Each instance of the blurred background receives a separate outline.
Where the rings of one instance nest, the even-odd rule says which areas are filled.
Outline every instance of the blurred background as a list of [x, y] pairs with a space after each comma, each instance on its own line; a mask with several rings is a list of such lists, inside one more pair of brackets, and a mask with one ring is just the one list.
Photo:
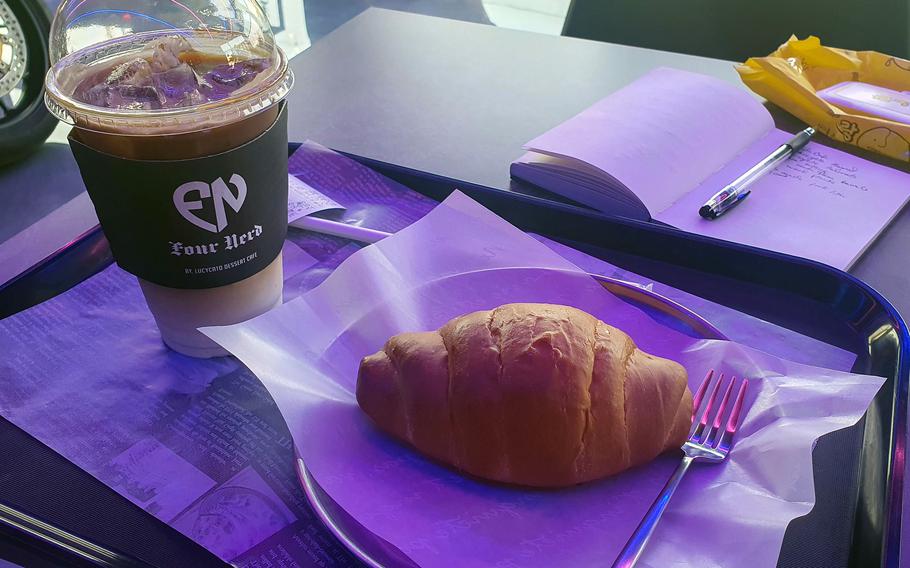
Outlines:
[[[804, 37], [810, 34], [820, 36], [826, 45], [859, 50], [870, 49], [905, 58], [910, 57], [910, 2], [895, 0], [800, 0], [767, 0], [760, 2], [747, 0], [505, 0], [261, 0], [282, 47], [292, 57], [369, 7], [378, 7], [554, 35], [563, 35], [738, 61], [754, 56], [766, 55], [793, 34]], [[196, 0], [156, 0], [164, 10], [181, 11], [185, 5], [191, 8]], [[53, 12], [61, 0], [17, 0], [28, 2], [42, 2]], [[110, 0], [111, 9], [123, 5], [117, 0]]]
[[[280, 45], [291, 58], [371, 6], [552, 35], [561, 35], [736, 61], [768, 54], [794, 34], [802, 38], [812, 34], [820, 37], [825, 45], [856, 50], [874, 50], [903, 58], [910, 56], [910, 2], [895, 0], [764, 0], [758, 3], [751, 0], [590, 0], [261, 0]], [[51, 142], [64, 142], [68, 128], [56, 124], [43, 110], [40, 99], [43, 71], [48, 63], [39, 56], [46, 51], [45, 39], [51, 16], [61, 0], [0, 0], [0, 165], [17, 161], [48, 137]], [[181, 13], [199, 8], [200, 0], [145, 0], [166, 16], [171, 11], [178, 22]], [[100, 0], [125, 19], [132, 17], [123, 7], [123, 0]], [[87, 26], [82, 33], [104, 37], [106, 30]], [[28, 61], [11, 54], [26, 52], [35, 54]], [[19, 60], [19, 69], [10, 63]]]
[[[278, 43], [289, 57], [298, 54], [341, 25], [371, 7], [383, 8], [559, 36], [563, 31], [572, 0], [259, 0], [267, 13]], [[33, 59], [30, 64], [36, 68], [30, 75], [36, 84], [29, 86], [27, 78], [15, 77], [4, 65], [5, 57], [23, 46], [16, 47], [14, 35], [15, 27], [5, 25], [3, 13], [0, 9], [0, 75], [9, 86], [0, 81], [0, 165], [13, 162], [47, 137], [47, 141], [65, 143], [69, 127], [52, 119], [40, 108], [34, 109], [33, 125], [28, 128], [11, 125], [11, 118], [27, 114], [26, 106], [42, 106], [37, 94], [41, 89], [43, 70], [47, 64]], [[28, 26], [28, 19], [46, 20], [38, 28], [49, 26], [49, 19], [63, 0], [0, 0], [0, 8], [8, 5], [21, 11], [31, 8], [34, 13], [24, 18], [20, 12], [19, 18], [26, 42], [39, 39]], [[197, 0], [151, 0], [163, 20], [170, 11], [176, 22], [187, 8], [196, 11], [204, 3]], [[111, 11], [123, 11], [122, 18], [133, 17], [123, 7], [123, 0], [108, 0]], [[83, 33], [105, 37], [107, 30], [87, 25]], [[29, 52], [41, 52], [40, 46], [29, 46]], [[45, 14], [37, 13], [46, 8]]]
[[[296, 55], [333, 30], [370, 7], [378, 7], [529, 31], [559, 35], [563, 28], [571, 0], [260, 0], [268, 15], [280, 45], [289, 56]], [[183, 9], [181, 4], [193, 8], [194, 0], [157, 0], [165, 14], [169, 9], [177, 12]], [[52, 13], [62, 0], [43, 0]], [[117, 0], [111, 0], [112, 9], [122, 4]]]

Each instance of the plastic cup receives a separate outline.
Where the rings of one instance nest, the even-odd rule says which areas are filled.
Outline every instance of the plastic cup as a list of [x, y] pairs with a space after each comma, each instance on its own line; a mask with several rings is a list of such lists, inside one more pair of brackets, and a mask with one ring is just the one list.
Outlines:
[[[277, 122], [280, 103], [294, 82], [283, 53], [276, 45], [266, 17], [256, 0], [193, 2], [197, 10], [179, 9], [169, 3], [135, 0], [130, 6], [115, 10], [102, 0], [68, 0], [58, 7], [51, 33], [52, 66], [46, 77], [46, 105], [56, 116], [74, 126], [71, 138], [96, 151], [125, 160], [158, 161], [186, 161], [221, 154], [257, 139]], [[282, 277], [281, 253], [257, 273], [227, 284], [211, 287], [173, 287], [138, 278], [143, 293], [165, 344], [177, 352], [196, 357], [226, 356], [227, 352], [198, 331], [199, 327], [237, 323], [266, 312], [281, 303]], [[133, 81], [139, 86], [114, 82], [115, 71], [140, 58], [163, 72]], [[188, 65], [196, 75], [196, 90], [181, 91], [184, 85], [178, 81], [168, 82], [173, 68], [185, 73]], [[192, 46], [175, 63], [155, 51], [176, 43]], [[249, 67], [253, 61], [263, 69], [234, 80], [232, 72]], [[96, 41], [103, 31], [108, 40]], [[155, 87], [140, 86], [151, 81]], [[209, 75], [225, 83], [216, 83]]]

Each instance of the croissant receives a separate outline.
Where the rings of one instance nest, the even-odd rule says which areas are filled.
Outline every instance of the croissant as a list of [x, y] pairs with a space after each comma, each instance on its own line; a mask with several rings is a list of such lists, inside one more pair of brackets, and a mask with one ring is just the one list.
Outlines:
[[512, 304], [456, 317], [436, 331], [399, 334], [389, 339], [382, 350], [361, 360], [356, 389], [357, 403], [379, 428], [434, 459], [481, 478], [533, 487], [564, 487], [608, 476], [649, 461], [667, 449], [679, 447], [687, 437], [692, 411], [692, 398], [684, 368], [678, 363], [641, 352], [627, 334], [576, 308], [546, 304]]

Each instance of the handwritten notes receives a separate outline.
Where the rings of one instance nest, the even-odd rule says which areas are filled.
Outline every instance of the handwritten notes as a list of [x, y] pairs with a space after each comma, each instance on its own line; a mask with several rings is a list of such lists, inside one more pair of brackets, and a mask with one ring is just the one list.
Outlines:
[[657, 219], [687, 231], [816, 260], [841, 269], [849, 268], [910, 199], [910, 174], [813, 142], [753, 185], [746, 201], [715, 221], [705, 221], [698, 216], [697, 210], [711, 195], [792, 137], [789, 133], [775, 129], [668, 209], [655, 215]]
[[807, 189], [819, 190], [829, 196], [840, 199], [845, 199], [858, 194], [868, 193], [870, 189], [863, 179], [863, 173], [857, 164], [850, 164], [834, 159], [826, 147], [812, 146], [807, 148], [780, 165], [768, 175], [775, 177], [802, 182]]

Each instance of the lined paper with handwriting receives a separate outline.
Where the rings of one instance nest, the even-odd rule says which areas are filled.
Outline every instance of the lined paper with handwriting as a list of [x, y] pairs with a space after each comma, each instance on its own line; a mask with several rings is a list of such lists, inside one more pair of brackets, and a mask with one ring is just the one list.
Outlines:
[[659, 220], [692, 232], [817, 260], [841, 269], [849, 268], [910, 199], [910, 174], [871, 162], [857, 156], [813, 142], [753, 185], [751, 194], [744, 203], [714, 221], [703, 220], [694, 212], [715, 192], [793, 136], [775, 128], [761, 140], [664, 212], [654, 216]]

